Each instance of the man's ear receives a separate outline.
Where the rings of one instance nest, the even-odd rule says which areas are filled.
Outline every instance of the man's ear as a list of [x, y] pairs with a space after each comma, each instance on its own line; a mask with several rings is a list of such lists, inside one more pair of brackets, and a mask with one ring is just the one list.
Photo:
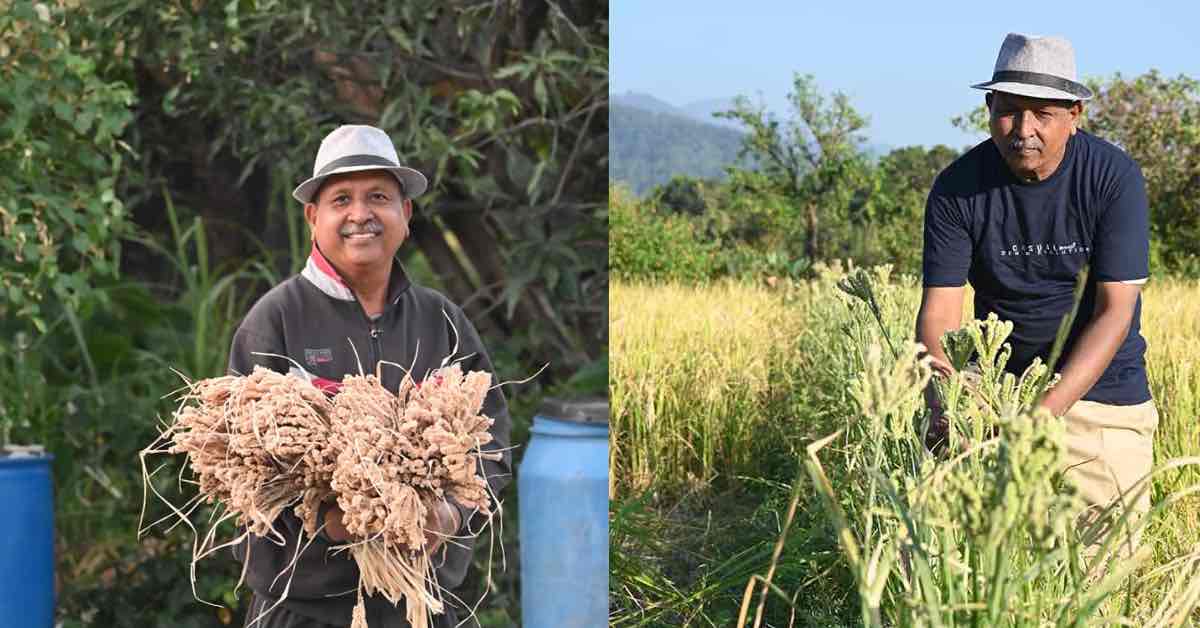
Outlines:
[[1069, 109], [1071, 116], [1071, 134], [1074, 135], [1078, 129], [1084, 107], [1083, 102], [1076, 100]]
[[993, 92], [985, 92], [985, 104], [989, 111], [991, 110], [993, 98]]
[[407, 223], [411, 221], [413, 210], [412, 200], [408, 198], [404, 198], [402, 202], [402, 209], [405, 221]]
[[310, 235], [312, 240], [315, 241], [315, 225], [317, 205], [311, 202], [306, 204], [304, 210], [306, 222], [307, 222], [310, 229]]

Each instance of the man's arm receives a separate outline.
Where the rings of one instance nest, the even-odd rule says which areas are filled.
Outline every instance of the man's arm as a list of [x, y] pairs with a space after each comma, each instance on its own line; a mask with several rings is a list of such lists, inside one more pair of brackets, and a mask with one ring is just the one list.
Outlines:
[[284, 346], [276, 331], [250, 320], [249, 315], [235, 333], [231, 346], [228, 367], [228, 375], [249, 375], [256, 366], [262, 366], [282, 374], [289, 373], [289, 364], [286, 359], [265, 355], [270, 354], [276, 356], [284, 354]]
[[1132, 164], [1117, 180], [1096, 227], [1090, 275], [1096, 283], [1096, 303], [1092, 318], [1079, 335], [1070, 354], [1066, 356], [1059, 371], [1063, 376], [1056, 386], [1046, 393], [1040, 404], [1057, 416], [1061, 416], [1094, 386], [1127, 336], [1140, 292], [1140, 286], [1149, 276], [1149, 230], [1148, 207], [1144, 178], [1137, 164]]
[[954, 370], [939, 341], [946, 332], [958, 329], [961, 325], [965, 286], [958, 287], [926, 287], [923, 292], [921, 304], [917, 319], [916, 339], [925, 345], [928, 353], [933, 360], [934, 369], [944, 375], [950, 375]]
[[1091, 321], [1085, 326], [1061, 370], [1062, 378], [1043, 398], [1040, 405], [1048, 409], [1056, 416], [1062, 416], [1085, 394], [1095, 385], [1126, 338], [1140, 292], [1141, 285], [1125, 282], [1097, 282], [1095, 309]]
[[[940, 342], [942, 335], [961, 326], [963, 303], [965, 291], [964, 285], [956, 287], [926, 287], [923, 292], [921, 305], [918, 313], [916, 325], [916, 340], [925, 345], [927, 353], [932, 359], [932, 366], [936, 374], [948, 377], [954, 370]], [[935, 387], [931, 381], [925, 392], [927, 405], [936, 410], [940, 410], [940, 401], [937, 397]]]
[[[928, 355], [932, 357], [935, 374], [946, 376], [954, 371], [940, 343], [942, 335], [961, 326], [963, 302], [974, 250], [968, 213], [954, 196], [941, 191], [945, 172], [938, 177], [927, 199], [923, 228], [922, 281], [924, 288], [916, 325], [916, 340], [925, 345]], [[927, 400], [934, 409], [938, 408], [932, 382], [927, 390]]]

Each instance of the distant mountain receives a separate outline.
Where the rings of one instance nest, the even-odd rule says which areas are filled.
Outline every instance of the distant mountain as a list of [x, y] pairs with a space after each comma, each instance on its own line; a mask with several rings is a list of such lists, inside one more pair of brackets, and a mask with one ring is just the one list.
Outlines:
[[708, 124], [738, 129], [743, 128], [740, 123], [725, 119], [715, 118], [713, 114], [720, 111], [726, 111], [733, 108], [733, 98], [722, 98], [706, 99], [692, 102], [679, 106], [673, 105], [650, 94], [642, 92], [628, 91], [620, 94], [613, 94], [610, 99], [612, 103], [658, 113], [665, 113], [690, 118], [696, 121]]
[[626, 104], [632, 99], [614, 96], [610, 101], [609, 138], [610, 144], [609, 155], [610, 179], [626, 183], [637, 194], [641, 195], [679, 175], [715, 179], [724, 178], [724, 167], [738, 163], [743, 134], [735, 130], [696, 120], [684, 114], [669, 110], [654, 111]]
[[[712, 117], [715, 112], [732, 110], [734, 103], [732, 98], [707, 99], [676, 106], [647, 93], [629, 91], [610, 95], [610, 179], [626, 182], [639, 196], [679, 174], [702, 178], [723, 178], [725, 167], [739, 162], [737, 156], [743, 136], [742, 125], [736, 121]], [[891, 152], [895, 147], [880, 143], [864, 141], [858, 147], [869, 158], [875, 161]]]
[[684, 111], [673, 105], [646, 93], [640, 92], [628, 91], [622, 94], [612, 94], [609, 102], [624, 106], [637, 108], [646, 111], [657, 113], [667, 113], [677, 115], [687, 115]]
[[707, 99], [685, 104], [679, 108], [688, 115], [700, 121], [740, 130], [745, 127], [740, 123], [729, 119], [713, 117], [715, 113], [732, 110], [734, 106], [734, 100], [730, 98], [723, 98], [719, 99]]

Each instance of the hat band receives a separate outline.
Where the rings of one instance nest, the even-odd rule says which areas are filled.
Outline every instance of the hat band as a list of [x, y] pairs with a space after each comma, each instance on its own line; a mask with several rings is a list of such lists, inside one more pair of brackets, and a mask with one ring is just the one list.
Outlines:
[[1034, 72], [1009, 70], [1007, 71], [995, 71], [992, 78], [992, 82], [1014, 82], [1035, 85], [1057, 89], [1085, 99], [1089, 97], [1089, 90], [1081, 84], [1053, 75]]
[[375, 155], [363, 154], [349, 155], [333, 160], [320, 169], [314, 176], [323, 176], [339, 168], [347, 167], [368, 166], [378, 166], [395, 168], [400, 166], [386, 158]]

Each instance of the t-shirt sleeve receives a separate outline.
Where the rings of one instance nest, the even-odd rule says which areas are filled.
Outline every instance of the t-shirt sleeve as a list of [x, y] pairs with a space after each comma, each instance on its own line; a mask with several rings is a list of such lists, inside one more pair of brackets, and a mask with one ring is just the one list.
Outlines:
[[967, 282], [973, 251], [973, 245], [969, 228], [961, 209], [954, 199], [940, 192], [936, 183], [928, 198], [925, 211], [922, 272], [924, 287], [961, 287]]
[[1149, 275], [1149, 234], [1148, 203], [1143, 176], [1139, 167], [1134, 163], [1116, 183], [1107, 207], [1100, 212], [1092, 248], [1092, 277], [1101, 282], [1145, 280]]

